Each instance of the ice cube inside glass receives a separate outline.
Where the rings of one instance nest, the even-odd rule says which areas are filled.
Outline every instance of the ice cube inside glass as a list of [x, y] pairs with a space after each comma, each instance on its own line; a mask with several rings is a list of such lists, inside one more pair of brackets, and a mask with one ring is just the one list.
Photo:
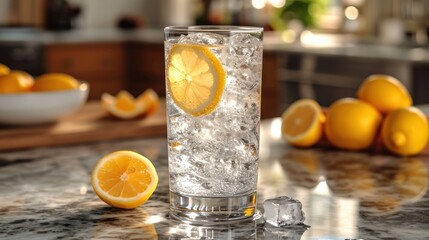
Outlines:
[[165, 54], [168, 150], [170, 181], [170, 215], [182, 220], [212, 223], [241, 220], [251, 218], [255, 212], [257, 175], [259, 152], [259, 135], [262, 63], [262, 28], [254, 27], [219, 26], [196, 26], [192, 27], [165, 27]]

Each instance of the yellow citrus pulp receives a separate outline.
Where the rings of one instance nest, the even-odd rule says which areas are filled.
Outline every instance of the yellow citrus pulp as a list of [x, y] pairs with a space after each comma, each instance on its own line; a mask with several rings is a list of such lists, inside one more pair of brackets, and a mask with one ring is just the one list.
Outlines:
[[147, 89], [139, 96], [138, 96], [136, 101], [143, 106], [143, 108], [142, 113], [148, 115], [155, 113], [159, 108], [160, 102], [158, 94], [152, 89]]
[[396, 110], [388, 114], [385, 119], [382, 128], [382, 139], [385, 146], [394, 153], [401, 155], [413, 155], [419, 153], [426, 145], [428, 141], [429, 133], [428, 121], [425, 115], [418, 109], [414, 107], [408, 107]]
[[73, 77], [67, 74], [59, 73], [48, 73], [40, 76], [35, 79], [35, 82], [32, 89], [35, 91], [51, 91], [66, 90], [70, 90], [77, 89], [79, 86], [79, 82]]
[[15, 71], [11, 71], [7, 74], [2, 76], [0, 76], [0, 93], [17, 93], [28, 92], [33, 85], [34, 83], [33, 77], [27, 73], [22, 71], [17, 71], [13, 70]]
[[114, 116], [123, 119], [132, 119], [142, 115], [147, 115], [155, 113], [159, 107], [160, 102], [157, 94], [151, 89], [146, 89], [139, 97], [135, 98], [128, 92], [124, 90], [120, 91], [115, 97], [107, 93], [104, 93], [101, 98], [102, 102], [102, 107], [108, 112]]
[[331, 144], [339, 148], [351, 150], [359, 150], [368, 148], [373, 142], [377, 133], [380, 123], [381, 125], [382, 118], [381, 114], [371, 105], [363, 101], [351, 98], [345, 98], [336, 101], [331, 105], [326, 114], [326, 126], [325, 124], [326, 135]]
[[185, 44], [176, 44], [172, 46], [168, 56], [166, 75], [168, 91], [176, 105], [181, 108], [185, 112], [194, 116], [198, 116], [210, 114], [217, 106], [220, 101], [224, 89], [226, 74], [220, 62], [208, 47], [199, 45]]
[[155, 168], [150, 160], [143, 156], [135, 152], [129, 151], [119, 151], [108, 154], [100, 159], [95, 166], [91, 174], [91, 180], [92, 186], [95, 192], [103, 201], [112, 206], [115, 207], [127, 209], [131, 209], [139, 206], [148, 200], [155, 190], [158, 183], [158, 176]]
[[302, 99], [295, 102], [289, 107], [285, 111], [282, 115], [282, 123], [281, 130], [283, 139], [290, 144], [294, 146], [304, 147], [308, 147], [314, 145], [321, 139], [323, 131], [323, 127], [322, 126], [325, 119], [324, 115], [321, 108], [319, 104], [313, 100], [309, 99]]
[[359, 88], [357, 94], [358, 98], [371, 104], [382, 113], [385, 114], [399, 108], [403, 107], [407, 107], [412, 105], [412, 99], [409, 94], [407, 90], [400, 81], [395, 78], [391, 76], [385, 75], [372, 75], [365, 79]]
[[5, 65], [0, 63], [0, 76], [6, 75], [10, 73], [10, 69], [9, 67]]

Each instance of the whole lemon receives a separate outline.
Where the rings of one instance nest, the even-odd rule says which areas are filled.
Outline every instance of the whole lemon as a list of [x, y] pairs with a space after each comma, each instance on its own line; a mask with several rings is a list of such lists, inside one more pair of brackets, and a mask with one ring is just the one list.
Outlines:
[[382, 139], [385, 146], [394, 153], [404, 156], [418, 154], [427, 144], [429, 133], [428, 121], [425, 115], [418, 109], [414, 107], [408, 107], [396, 110], [388, 114], [385, 119], [382, 128]]
[[0, 63], [0, 76], [6, 75], [9, 74], [10, 70], [8, 66], [5, 65]]
[[36, 78], [33, 88], [34, 91], [49, 91], [68, 90], [77, 89], [79, 86], [79, 82], [72, 76], [67, 74], [61, 73], [46, 73]]
[[365, 79], [359, 88], [357, 94], [358, 98], [371, 104], [382, 113], [385, 114], [399, 108], [411, 106], [413, 102], [411, 97], [409, 93], [403, 84], [398, 80], [392, 76], [386, 75], [376, 74], [378, 75], [372, 75]]
[[360, 100], [352, 98], [343, 98], [333, 103], [328, 110], [326, 116], [326, 126], [325, 124], [326, 135], [331, 144], [339, 148], [350, 150], [360, 150], [368, 148], [372, 144], [382, 120], [382, 116], [372, 105]]
[[33, 77], [27, 73], [22, 71], [11, 71], [10, 73], [6, 75], [0, 76], [0, 93], [20, 93], [29, 91], [32, 86], [34, 82]]

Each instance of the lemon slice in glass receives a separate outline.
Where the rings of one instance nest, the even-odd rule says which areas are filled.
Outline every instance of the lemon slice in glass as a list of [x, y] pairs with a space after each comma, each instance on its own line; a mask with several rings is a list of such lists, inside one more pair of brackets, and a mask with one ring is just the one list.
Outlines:
[[210, 114], [217, 106], [220, 101], [225, 85], [226, 74], [220, 62], [208, 47], [200, 45], [184, 44], [174, 44], [168, 56], [167, 69], [167, 84], [168, 90], [175, 104], [185, 112], [194, 116], [200, 116]]

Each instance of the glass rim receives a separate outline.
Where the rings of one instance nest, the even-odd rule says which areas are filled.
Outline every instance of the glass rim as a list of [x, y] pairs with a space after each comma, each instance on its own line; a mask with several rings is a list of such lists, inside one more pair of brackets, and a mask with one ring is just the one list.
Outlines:
[[262, 27], [250, 26], [245, 26], [223, 25], [193, 25], [191, 26], [168, 26], [164, 28], [164, 32], [166, 33], [173, 32], [185, 32], [192, 33], [201, 32], [222, 33], [260, 33], [264, 32]]

